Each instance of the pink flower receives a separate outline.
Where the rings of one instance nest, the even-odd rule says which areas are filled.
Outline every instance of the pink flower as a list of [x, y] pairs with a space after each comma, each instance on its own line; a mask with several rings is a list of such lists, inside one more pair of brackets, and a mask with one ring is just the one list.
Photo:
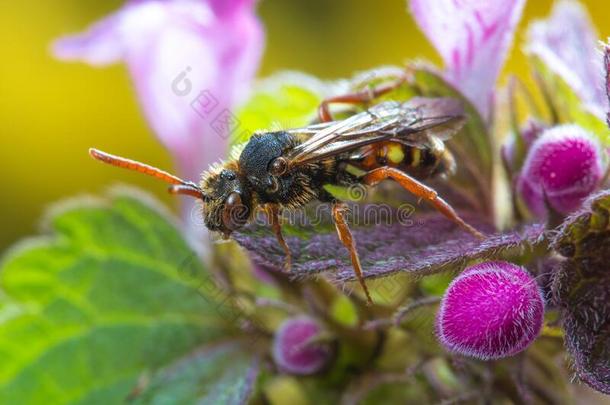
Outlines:
[[492, 1], [484, 0], [410, 0], [410, 9], [419, 26], [441, 55], [445, 64], [446, 79], [463, 92], [478, 109], [484, 118], [489, 118], [493, 101], [493, 91], [496, 81], [513, 38], [515, 29], [520, 19], [525, 0]]
[[571, 0], [564, 0], [556, 2], [549, 19], [534, 22], [529, 28], [527, 51], [532, 54], [538, 56], [546, 65], [550, 69], [563, 78], [566, 82], [592, 111], [601, 117], [607, 109], [608, 102], [604, 91], [603, 80], [602, 57], [597, 48], [598, 35], [595, 30], [586, 10], [579, 2]]
[[[606, 43], [604, 46], [604, 63], [605, 85], [606, 101], [610, 104], [610, 43]], [[609, 128], [610, 126], [610, 107], [606, 111], [606, 122]]]
[[225, 155], [232, 117], [229, 110], [245, 96], [246, 90], [258, 67], [264, 43], [262, 28], [254, 13], [254, 0], [131, 0], [121, 9], [93, 25], [83, 33], [59, 39], [52, 47], [56, 56], [64, 60], [80, 60], [95, 66], [103, 66], [121, 61], [127, 65], [146, 118], [156, 134], [173, 155], [184, 177], [195, 181], [209, 164]]
[[331, 347], [326, 343], [315, 342], [310, 341], [321, 334], [321, 328], [313, 319], [303, 316], [289, 319], [282, 324], [276, 333], [273, 345], [273, 359], [280, 369], [285, 372], [298, 375], [308, 375], [313, 374], [321, 370], [328, 362], [331, 356]]
[[547, 130], [534, 142], [528, 153], [517, 182], [517, 190], [527, 206], [534, 215], [542, 218], [546, 213], [546, 204], [559, 213], [567, 214], [578, 208], [584, 199], [596, 189], [605, 173], [606, 165], [604, 153], [596, 137], [592, 135], [577, 125], [562, 125]]
[[441, 343], [447, 350], [463, 355], [485, 360], [501, 358], [514, 355], [526, 349], [537, 337], [542, 327], [544, 311], [544, 303], [541, 291], [534, 278], [523, 268], [507, 262], [486, 262], [469, 267], [450, 284], [442, 300], [436, 323], [438, 337]]

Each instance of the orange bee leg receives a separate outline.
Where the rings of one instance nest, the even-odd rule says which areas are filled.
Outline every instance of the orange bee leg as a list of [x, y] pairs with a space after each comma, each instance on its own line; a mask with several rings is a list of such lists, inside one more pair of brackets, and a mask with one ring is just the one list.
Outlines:
[[371, 89], [370, 88], [362, 91], [326, 98], [320, 104], [318, 108], [318, 117], [321, 122], [326, 122], [333, 121], [333, 118], [330, 112], [329, 106], [334, 103], [357, 104], [366, 104], [383, 95], [397, 88], [406, 81], [406, 77], [396, 81], [396, 82]]
[[333, 204], [332, 209], [332, 213], [339, 239], [349, 251], [353, 268], [357, 278], [365, 294], [369, 304], [373, 303], [367, 286], [363, 277], [361, 264], [357, 253], [355, 240], [344, 218], [344, 214], [346, 207], [343, 203], [338, 202]]
[[273, 231], [275, 235], [277, 240], [285, 253], [285, 260], [284, 267], [286, 271], [291, 271], [291, 265], [292, 257], [290, 249], [282, 235], [280, 219], [280, 210], [278, 205], [274, 204], [269, 204], [265, 206], [265, 211], [270, 222]]
[[424, 199], [432, 205], [447, 218], [475, 236], [480, 239], [484, 239], [484, 235], [460, 218], [453, 208], [444, 200], [440, 197], [436, 191], [420, 182], [407, 174], [397, 169], [390, 167], [381, 167], [372, 170], [362, 177], [363, 184], [373, 186], [386, 179], [392, 179], [399, 183], [404, 188], [411, 193], [419, 198]]

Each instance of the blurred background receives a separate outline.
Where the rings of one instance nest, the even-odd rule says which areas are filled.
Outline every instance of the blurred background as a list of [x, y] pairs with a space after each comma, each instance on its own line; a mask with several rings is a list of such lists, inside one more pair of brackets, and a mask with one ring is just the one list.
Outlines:
[[[140, 112], [125, 69], [120, 65], [103, 69], [94, 69], [83, 64], [63, 63], [54, 60], [49, 53], [49, 43], [59, 35], [79, 31], [94, 21], [118, 8], [123, 2], [119, 0], [96, 1], [92, 0], [24, 0], [0, 2], [0, 48], [2, 55], [0, 66], [0, 171], [3, 175], [0, 203], [0, 253], [21, 237], [34, 233], [46, 206], [65, 197], [86, 193], [97, 193], [114, 183], [123, 182], [144, 187], [170, 204], [175, 205], [163, 186], [140, 175], [112, 170], [91, 160], [86, 153], [89, 146], [96, 146], [120, 155], [130, 156], [163, 168], [171, 168], [171, 159], [152, 134]], [[259, 76], [265, 76], [282, 69], [296, 69], [325, 78], [348, 77], [354, 72], [383, 64], [400, 64], [408, 58], [425, 57], [439, 64], [439, 59], [407, 13], [405, 0], [386, 0], [375, 2], [367, 0], [260, 0], [259, 12], [267, 31], [267, 46]], [[529, 0], [505, 72], [514, 72], [523, 77], [527, 75], [526, 61], [520, 51], [527, 21], [548, 15], [552, 0]], [[610, 9], [606, 0], [584, 0], [602, 39], [610, 36]]]

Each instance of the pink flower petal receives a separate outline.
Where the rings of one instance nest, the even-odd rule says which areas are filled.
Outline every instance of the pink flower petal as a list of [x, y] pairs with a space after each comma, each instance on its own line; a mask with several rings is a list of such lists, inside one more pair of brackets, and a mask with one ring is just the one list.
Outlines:
[[443, 58], [445, 65], [447, 79], [465, 94], [477, 107], [483, 116], [487, 118], [491, 110], [493, 91], [497, 78], [513, 38], [514, 32], [521, 15], [525, 0], [500, 1], [476, 0], [410, 0], [410, 8], [415, 20]]
[[120, 19], [118, 15], [114, 14], [102, 20], [95, 24], [87, 31], [79, 35], [62, 37], [54, 42], [52, 46], [52, 53], [59, 59], [67, 61], [76, 60], [81, 60], [95, 66], [103, 66], [118, 62], [122, 59], [124, 51], [118, 30]]
[[610, 43], [606, 43], [604, 46], [604, 64], [605, 82], [606, 82], [604, 87], [606, 91], [606, 101], [609, 107], [606, 110], [606, 123], [610, 128]]
[[260, 62], [264, 41], [262, 28], [254, 13], [254, 2], [249, 0], [224, 1], [221, 8], [218, 1], [184, 0], [139, 0], [129, 2], [119, 11], [94, 25], [84, 33], [61, 39], [53, 45], [56, 56], [65, 60], [79, 60], [95, 65], [103, 65], [121, 60], [127, 64], [143, 111], [152, 129], [171, 152], [179, 165], [183, 176], [193, 180], [213, 162], [225, 156], [230, 131], [238, 126], [230, 110], [243, 98]]
[[217, 15], [221, 16], [225, 16], [233, 13], [240, 10], [244, 7], [248, 7], [252, 8], [256, 2], [256, 0], [209, 0], [209, 4]]
[[564, 0], [556, 3], [549, 18], [545, 20], [537, 21], [531, 25], [528, 34], [528, 42], [527, 51], [541, 58], [545, 64], [568, 83], [584, 102], [589, 104], [592, 110], [600, 115], [607, 109], [607, 100], [604, 92], [603, 83], [602, 57], [597, 48], [598, 36], [585, 8], [578, 1]]

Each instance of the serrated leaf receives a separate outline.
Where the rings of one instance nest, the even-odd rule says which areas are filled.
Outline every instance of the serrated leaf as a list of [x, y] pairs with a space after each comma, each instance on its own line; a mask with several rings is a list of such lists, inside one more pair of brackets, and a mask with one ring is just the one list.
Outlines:
[[258, 362], [253, 363], [252, 358], [247, 352], [247, 348], [237, 343], [226, 343], [202, 348], [157, 372], [149, 382], [145, 382], [141, 392], [134, 395], [134, 404], [241, 404], [246, 403], [247, 397], [252, 390], [258, 374]]
[[[537, 243], [543, 232], [543, 225], [533, 225], [520, 232], [511, 232], [494, 235], [482, 241], [458, 228], [451, 222], [438, 214], [425, 214], [404, 220], [398, 210], [388, 217], [390, 222], [371, 223], [372, 212], [379, 211], [378, 207], [353, 205], [348, 222], [359, 226], [351, 225], [363, 269], [365, 278], [378, 278], [400, 272], [416, 276], [429, 275], [445, 270], [458, 269], [470, 260], [496, 257], [508, 251]], [[319, 209], [313, 219], [292, 217], [293, 226], [286, 226], [285, 238], [292, 252], [292, 268], [290, 274], [296, 277], [313, 277], [321, 272], [338, 282], [353, 281], [355, 277], [347, 250], [338, 239], [326, 210]], [[234, 235], [236, 240], [251, 253], [255, 260], [268, 267], [283, 271], [284, 253], [270, 228], [258, 223], [247, 228], [242, 232]], [[492, 228], [482, 221], [480, 216], [471, 215], [462, 216], [466, 221], [477, 228], [490, 232]]]
[[565, 335], [565, 343], [574, 360], [578, 377], [595, 389], [610, 395], [610, 210], [610, 191], [606, 190], [590, 198], [583, 206], [583, 209], [566, 220], [558, 232], [552, 246], [567, 259], [559, 267], [553, 280], [552, 289], [555, 302], [560, 308]]
[[126, 399], [142, 374], [165, 366], [199, 346], [234, 335], [236, 328], [222, 316], [221, 294], [200, 262], [170, 220], [144, 198], [122, 192], [105, 199], [73, 202], [56, 211], [49, 220], [50, 234], [14, 249], [5, 259], [0, 270], [0, 285], [5, 297], [0, 308], [0, 403], [13, 404], [121, 403]]
[[555, 123], [575, 123], [595, 134], [605, 146], [610, 145], [610, 134], [606, 125], [603, 119], [596, 115], [578, 95], [570, 85], [538, 56], [534, 54], [530, 56], [530, 62], [536, 74], [536, 78], [541, 88], [546, 101], [551, 109], [552, 118]]

